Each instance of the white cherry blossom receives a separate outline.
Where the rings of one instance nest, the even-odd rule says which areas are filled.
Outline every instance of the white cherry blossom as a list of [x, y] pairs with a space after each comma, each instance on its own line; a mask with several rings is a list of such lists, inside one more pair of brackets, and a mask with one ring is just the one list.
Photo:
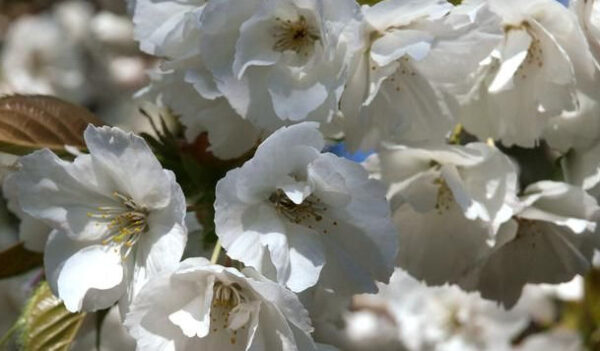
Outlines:
[[208, 2], [199, 19], [200, 42], [198, 55], [186, 59], [180, 66], [188, 69], [187, 79], [197, 87], [199, 82], [205, 85], [206, 78], [200, 72], [208, 73], [209, 80], [241, 116], [250, 120], [259, 127], [273, 131], [284, 124], [307, 120], [330, 121], [337, 111], [341, 93], [346, 82], [350, 60], [356, 50], [360, 12], [356, 2], [349, 0], [324, 1], [320, 0], [251, 0], [242, 2], [230, 0], [224, 1]]
[[134, 301], [131, 310], [126, 317], [125, 323], [131, 334], [137, 341], [137, 350], [163, 350], [167, 351], [196, 350], [246, 350], [303, 351], [318, 350], [310, 336], [312, 329], [307, 312], [294, 294], [250, 269], [246, 269], [241, 272], [236, 269], [212, 264], [204, 258], [191, 258], [182, 262], [174, 273], [167, 272], [150, 281], [141, 291]]
[[430, 140], [442, 140], [452, 127], [452, 119], [439, 91], [431, 84], [418, 65], [429, 53], [436, 40], [435, 35], [431, 30], [432, 23], [439, 20], [449, 12], [453, 5], [444, 0], [413, 1], [395, 0], [385, 0], [371, 7], [363, 6], [365, 21], [363, 32], [365, 44], [361, 55], [355, 63], [352, 77], [342, 97], [342, 110], [344, 114], [345, 132], [349, 144], [352, 148], [375, 149], [381, 141], [390, 140], [403, 143]]
[[22, 169], [15, 175], [18, 191], [18, 201], [23, 211], [34, 218], [42, 221], [53, 229], [46, 244], [44, 260], [46, 277], [54, 293], [64, 301], [66, 307], [71, 311], [104, 309], [120, 300], [123, 314], [141, 286], [160, 271], [174, 268], [181, 258], [187, 238], [184, 220], [186, 207], [183, 194], [172, 172], [164, 170], [143, 139], [116, 128], [89, 126], [83, 135], [90, 154], [79, 155], [73, 162], [63, 161], [46, 148], [21, 158]]
[[490, 7], [502, 20], [499, 30], [504, 36], [503, 40], [480, 65], [479, 70], [475, 73], [477, 81], [465, 98], [461, 98], [462, 107], [461, 120], [467, 130], [481, 138], [501, 139], [503, 144], [531, 147], [537, 143], [550, 118], [560, 115], [565, 112], [580, 110], [580, 103], [577, 95], [578, 75], [592, 76], [596, 68], [585, 37], [574, 15], [558, 2], [551, 0], [536, 0], [525, 3], [514, 0], [489, 0]]
[[377, 181], [368, 179], [368, 174], [360, 165], [328, 153], [321, 153], [325, 143], [316, 123], [307, 122], [278, 130], [259, 146], [254, 157], [240, 168], [232, 170], [216, 186], [215, 216], [216, 232], [229, 256], [257, 269], [298, 293], [318, 283], [339, 293], [351, 293], [376, 290], [374, 280], [387, 281], [392, 270], [396, 252], [396, 234], [390, 219], [389, 207], [385, 199], [385, 188]]
[[[492, 302], [483, 299], [475, 293], [467, 293], [455, 286], [428, 287], [400, 269], [396, 269], [388, 285], [380, 284], [380, 293], [373, 295], [361, 295], [356, 298], [364, 306], [378, 306], [389, 314], [396, 324], [397, 338], [403, 343], [406, 350], [416, 351], [421, 350], [509, 350], [511, 340], [527, 327], [531, 318], [525, 309], [520, 306], [510, 311], [506, 311]], [[538, 301], [526, 301], [533, 304]]]
[[556, 284], [570, 281], [577, 274], [583, 274], [590, 267], [594, 250], [598, 245], [595, 230], [599, 208], [595, 199], [580, 188], [559, 182], [541, 181], [528, 186], [521, 197], [522, 207], [509, 222], [503, 225], [497, 241], [490, 253], [471, 269], [460, 284], [466, 289], [479, 291], [484, 298], [495, 300], [507, 307], [513, 306], [519, 298], [526, 283], [545, 283]]
[[477, 262], [480, 257], [488, 252], [490, 244], [495, 241], [500, 225], [511, 218], [516, 206], [517, 170], [511, 161], [497, 149], [482, 143], [472, 143], [465, 146], [444, 146], [413, 148], [402, 146], [387, 146], [378, 153], [378, 165], [381, 179], [389, 185], [388, 196], [391, 202], [393, 218], [399, 233], [399, 250], [397, 263], [415, 277], [435, 285], [458, 281], [464, 272]]

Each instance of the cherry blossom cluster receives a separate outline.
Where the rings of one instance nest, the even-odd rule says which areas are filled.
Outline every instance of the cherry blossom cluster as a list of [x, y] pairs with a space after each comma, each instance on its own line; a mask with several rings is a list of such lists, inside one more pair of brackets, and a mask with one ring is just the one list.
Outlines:
[[[214, 185], [214, 252], [190, 255], [186, 214], [192, 201], [142, 137], [115, 127], [88, 127], [84, 133], [87, 152], [66, 161], [45, 148], [19, 159], [19, 170], [7, 175], [2, 186], [10, 210], [20, 218], [20, 237], [29, 250], [43, 252], [45, 275], [52, 290], [71, 312], [103, 310], [118, 304], [121, 320], [140, 350], [316, 350], [349, 349], [334, 335], [334, 322], [357, 296], [376, 298], [392, 291], [407, 299], [395, 307], [407, 316], [424, 302], [433, 293], [455, 301], [475, 292], [488, 301], [472, 309], [511, 309], [527, 296], [528, 285], [565, 283], [593, 267], [593, 255], [600, 247], [597, 225], [600, 214], [600, 3], [593, 0], [572, 0], [568, 7], [553, 0], [466, 0], [457, 6], [445, 0], [383, 0], [373, 5], [361, 5], [353, 0], [131, 0], [135, 37], [142, 51], [158, 58], [158, 65], [148, 73], [150, 83], [136, 95], [173, 112], [184, 127], [184, 138], [191, 143], [206, 135], [211, 153], [220, 160], [243, 160]], [[436, 320], [414, 317], [420, 328], [404, 329], [407, 350], [427, 349], [424, 332], [438, 333]], [[327, 148], [342, 141], [347, 149], [370, 154], [362, 164], [330, 153]], [[532, 159], [546, 159], [545, 169]]]

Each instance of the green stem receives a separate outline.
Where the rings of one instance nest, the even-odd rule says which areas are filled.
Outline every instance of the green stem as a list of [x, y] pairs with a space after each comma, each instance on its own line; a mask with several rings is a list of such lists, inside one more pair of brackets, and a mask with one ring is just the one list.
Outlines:
[[449, 139], [449, 143], [452, 144], [460, 144], [460, 134], [462, 133], [463, 129], [462, 124], [459, 123], [454, 127], [451, 135]]
[[216, 243], [212, 253], [210, 262], [213, 264], [216, 264], [219, 258], [220, 253], [221, 249], [221, 245], [220, 240], [217, 240], [217, 243]]

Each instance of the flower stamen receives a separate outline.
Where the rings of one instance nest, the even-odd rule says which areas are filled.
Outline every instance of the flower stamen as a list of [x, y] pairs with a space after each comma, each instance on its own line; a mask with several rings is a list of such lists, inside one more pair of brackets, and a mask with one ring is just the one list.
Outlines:
[[297, 20], [293, 21], [289, 19], [284, 20], [278, 17], [275, 19], [277, 23], [273, 28], [273, 38], [276, 40], [273, 46], [273, 50], [281, 52], [290, 50], [305, 57], [309, 56], [312, 51], [314, 43], [315, 42], [320, 39], [319, 33], [309, 24], [305, 17], [301, 15]]
[[239, 284], [235, 283], [227, 285], [219, 281], [213, 285], [213, 292], [212, 307], [210, 313], [211, 327], [211, 331], [216, 333], [220, 330], [219, 326], [226, 332], [229, 328], [230, 336], [230, 343], [235, 344], [237, 340], [237, 328], [245, 329], [245, 326], [239, 326], [234, 330], [230, 324], [230, 317], [239, 311], [239, 306], [247, 301], [246, 297], [242, 294], [242, 288]]
[[318, 197], [312, 195], [308, 197], [301, 203], [297, 204], [290, 200], [287, 196], [280, 188], [269, 197], [269, 201], [274, 204], [276, 211], [284, 216], [294, 223], [299, 224], [305, 220], [313, 219], [317, 222], [321, 221], [324, 217], [320, 214], [326, 211], [327, 209]]
[[103, 206], [97, 207], [98, 213], [88, 212], [88, 217], [107, 220], [106, 229], [106, 237], [102, 242], [103, 245], [113, 244], [125, 249], [123, 259], [127, 258], [133, 248], [140, 238], [142, 233], [146, 232], [148, 228], [147, 218], [148, 216], [148, 210], [144, 207], [139, 205], [130, 197], [114, 191], [113, 195], [123, 206]]

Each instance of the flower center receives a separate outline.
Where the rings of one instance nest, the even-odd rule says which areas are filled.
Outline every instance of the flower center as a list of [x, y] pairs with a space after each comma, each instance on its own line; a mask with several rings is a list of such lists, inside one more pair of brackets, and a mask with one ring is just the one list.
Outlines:
[[305, 17], [301, 15], [297, 20], [293, 21], [289, 19], [284, 20], [278, 17], [276, 19], [276, 24], [273, 28], [272, 34], [275, 41], [273, 46], [273, 50], [282, 52], [290, 50], [306, 57], [312, 52], [314, 46], [314, 42], [320, 39], [319, 32], [309, 24]]
[[239, 312], [240, 305], [248, 301], [242, 292], [242, 288], [239, 284], [235, 283], [227, 285], [219, 281], [213, 285], [213, 293], [212, 306], [210, 311], [211, 327], [211, 333], [226, 332], [229, 338], [231, 344], [236, 344], [239, 329], [245, 330], [248, 319], [239, 318], [235, 318], [234, 315]]
[[277, 191], [271, 194], [269, 198], [270, 202], [274, 204], [276, 211], [284, 216], [293, 223], [299, 224], [307, 220], [313, 220], [319, 223], [323, 218], [321, 213], [327, 211], [326, 207], [317, 196], [311, 195], [305, 199], [302, 203], [297, 204], [290, 200], [287, 196], [281, 189], [277, 189]]
[[241, 303], [246, 299], [241, 295], [241, 287], [239, 284], [235, 283], [231, 285], [226, 285], [221, 282], [215, 282], [213, 289], [213, 306], [219, 306], [227, 308], [231, 310], [237, 306]]
[[86, 215], [93, 218], [103, 219], [107, 221], [106, 228], [106, 237], [102, 242], [103, 245], [114, 244], [121, 247], [125, 247], [125, 252], [122, 257], [126, 258], [143, 233], [147, 231], [148, 227], [148, 210], [143, 206], [139, 205], [130, 197], [114, 191], [113, 196], [122, 204], [119, 206], [101, 206], [97, 208], [98, 212], [94, 213], [90, 212]]
[[525, 59], [520, 65], [515, 73], [515, 75], [520, 77], [522, 79], [526, 79], [528, 71], [533, 69], [542, 68], [544, 64], [543, 50], [541, 47], [541, 42], [532, 30], [530, 25], [525, 21], [520, 27], [510, 27], [505, 28], [505, 32], [512, 30], [526, 30], [528, 35], [531, 35], [532, 41], [528, 49], [527, 54]]
[[[401, 58], [397, 60], [398, 66], [396, 70], [386, 81], [394, 90], [398, 92], [405, 91], [406, 84], [406, 80], [416, 76], [417, 73], [412, 64], [412, 59], [406, 55]], [[375, 70], [377, 66], [372, 66], [371, 69]]]
[[438, 185], [437, 201], [435, 207], [436, 211], [440, 214], [444, 213], [444, 211], [448, 211], [455, 201], [454, 195], [451, 190], [448, 186], [444, 179], [440, 178], [437, 178], [434, 183]]
[[542, 228], [540, 228], [539, 222], [532, 220], [518, 217], [514, 217], [518, 224], [518, 227], [516, 235], [515, 240], [540, 235], [544, 232]]

